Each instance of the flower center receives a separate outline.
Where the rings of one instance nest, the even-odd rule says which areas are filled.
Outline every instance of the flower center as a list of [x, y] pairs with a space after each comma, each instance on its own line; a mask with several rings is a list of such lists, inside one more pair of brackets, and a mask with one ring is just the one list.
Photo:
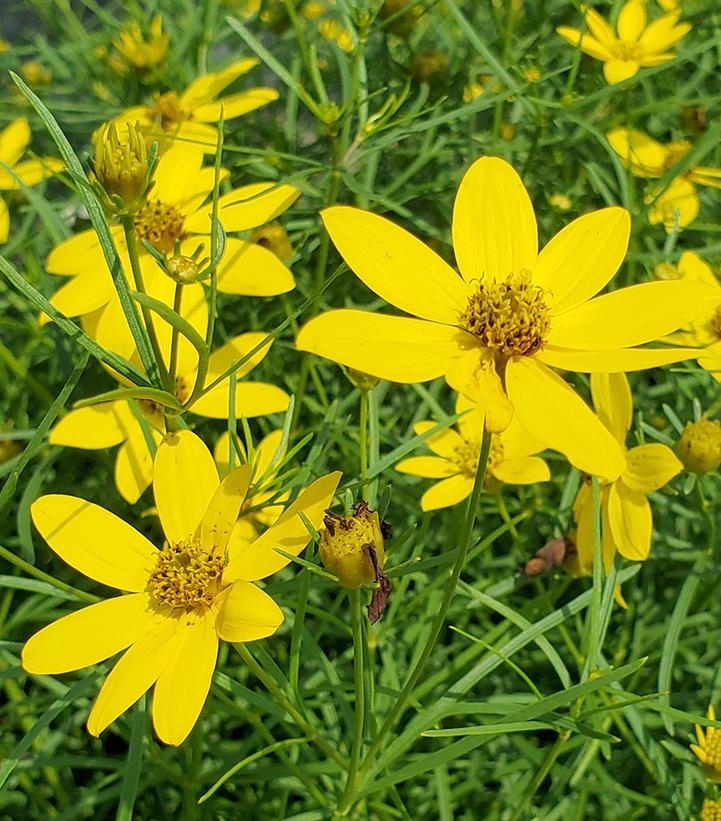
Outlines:
[[502, 281], [483, 280], [478, 281], [478, 290], [470, 296], [466, 309], [460, 316], [460, 325], [480, 340], [483, 345], [501, 356], [507, 357], [517, 355], [530, 356], [542, 348], [550, 325], [550, 310], [545, 301], [543, 289], [532, 283], [529, 271], [525, 271], [520, 274], [510, 274]]
[[715, 312], [708, 322], [708, 330], [715, 338], [717, 340], [721, 341], [721, 304], [716, 308]]
[[182, 109], [180, 105], [180, 100], [177, 92], [172, 91], [164, 94], [158, 94], [155, 96], [156, 106], [149, 108], [148, 113], [152, 119], [159, 120], [163, 130], [168, 130], [188, 119], [192, 119], [192, 114]]
[[[470, 478], [474, 478], [477, 470], [481, 444], [480, 440], [476, 441], [470, 440], [466, 440], [463, 444], [455, 449], [454, 462], [462, 474]], [[504, 451], [502, 443], [497, 436], [493, 436], [489, 453], [486, 471], [488, 475], [492, 475], [495, 469], [503, 460]]]
[[159, 603], [173, 607], [181, 607], [191, 609], [200, 605], [210, 606], [218, 591], [224, 565], [223, 557], [206, 551], [197, 543], [184, 541], [168, 546], [158, 553], [155, 569], [150, 573], [149, 590]]
[[679, 162], [689, 151], [692, 147], [690, 142], [686, 140], [682, 140], [673, 142], [666, 145], [666, 156], [664, 162], [664, 169], [669, 169]]
[[632, 41], [617, 41], [611, 49], [614, 56], [618, 59], [624, 61], [639, 61], [644, 55], [644, 50], [638, 42]]
[[134, 218], [135, 231], [138, 238], [147, 240], [156, 249], [169, 253], [173, 248], [175, 241], [183, 237], [183, 216], [174, 206], [166, 204], [158, 200], [153, 200], [147, 202]]

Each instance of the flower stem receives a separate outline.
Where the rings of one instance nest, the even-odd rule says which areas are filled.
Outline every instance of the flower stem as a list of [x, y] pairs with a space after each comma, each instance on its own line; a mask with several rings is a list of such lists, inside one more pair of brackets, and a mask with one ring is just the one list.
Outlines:
[[97, 596], [87, 593], [63, 582], [44, 572], [17, 556], [9, 550], [0, 545], [0, 557], [7, 561], [29, 575], [37, 579], [53, 586], [58, 589], [76, 596], [79, 599], [91, 603], [99, 601]]
[[368, 409], [369, 400], [368, 391], [361, 390], [360, 407], [359, 441], [360, 461], [360, 488], [362, 498], [366, 498], [367, 486], [368, 462]]
[[423, 650], [398, 698], [385, 719], [366, 755], [364, 763], [359, 772], [356, 781], [356, 790], [345, 797], [336, 814], [346, 815], [354, 800], [354, 795], [361, 787], [383, 745], [385, 737], [393, 727], [404, 711], [415, 687], [423, 672], [440, 635], [449, 608], [454, 595], [471, 541], [485, 475], [491, 444], [491, 433], [484, 428], [477, 469], [473, 487], [466, 512], [459, 547], [448, 584], [442, 602], [429, 631]]
[[[169, 366], [169, 375], [170, 381], [173, 386], [176, 378], [179, 337], [179, 331], [177, 327], [173, 325], [172, 333], [170, 359]], [[180, 315], [182, 305], [183, 287], [182, 283], [176, 283], [175, 288], [173, 310]]]

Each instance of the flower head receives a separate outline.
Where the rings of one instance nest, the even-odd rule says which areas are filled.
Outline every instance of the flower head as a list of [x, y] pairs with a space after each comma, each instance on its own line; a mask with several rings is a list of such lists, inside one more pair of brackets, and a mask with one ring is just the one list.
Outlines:
[[693, 473], [704, 474], [716, 471], [721, 464], [721, 421], [702, 418], [695, 422], [690, 422], [686, 424], [674, 449], [676, 454], [682, 461], [686, 470]]
[[[691, 744], [691, 749], [702, 763], [705, 774], [709, 780], [721, 782], [721, 730], [713, 727], [706, 727], [704, 731], [700, 725], [695, 725], [698, 744]], [[709, 705], [707, 716], [712, 721], [716, 720], [714, 706]]]
[[609, 84], [618, 83], [636, 75], [641, 67], [656, 66], [673, 59], [676, 55], [668, 50], [684, 37], [692, 27], [688, 23], [678, 23], [679, 15], [675, 13], [665, 15], [647, 25], [645, 0], [628, 0], [618, 13], [617, 32], [593, 9], [585, 7], [584, 16], [589, 33], [568, 27], [559, 27], [555, 30], [568, 42], [590, 56], [604, 63], [604, 76]]
[[385, 558], [383, 533], [378, 513], [370, 510], [366, 502], [358, 502], [349, 515], [339, 516], [329, 511], [324, 518], [324, 527], [319, 545], [319, 552], [324, 566], [335, 575], [344, 586], [354, 588], [373, 582], [376, 578], [378, 568], [383, 568]]
[[143, 207], [149, 187], [149, 169], [147, 149], [143, 136], [137, 124], [126, 123], [120, 134], [115, 124], [111, 122], [97, 130], [93, 136], [93, 141], [95, 153], [94, 166], [95, 175], [105, 194], [109, 205], [117, 204], [116, 210], [128, 213], [134, 213]]
[[155, 501], [167, 543], [160, 550], [128, 524], [101, 507], [72, 496], [54, 495], [40, 497], [31, 508], [34, 523], [55, 552], [71, 566], [98, 582], [125, 592], [59, 619], [32, 636], [23, 647], [22, 664], [27, 672], [40, 675], [63, 673], [93, 665], [125, 651], [102, 685], [88, 718], [88, 731], [96, 737], [153, 685], [152, 719], [158, 738], [169, 744], [181, 744], [196, 722], [208, 694], [217, 656], [219, 639], [239, 644], [273, 635], [283, 620], [283, 613], [273, 599], [254, 583], [288, 564], [275, 547], [297, 556], [311, 538], [304, 520], [318, 527], [340, 479], [338, 472], [320, 478], [299, 494], [273, 527], [238, 551], [229, 543], [231, 531], [249, 485], [250, 470], [246, 465], [233, 471], [220, 484], [213, 459], [204, 444], [188, 430], [167, 436], [156, 452], [154, 485]]
[[405, 383], [424, 382], [443, 375], [450, 386], [476, 403], [485, 414], [488, 430], [501, 433], [516, 415], [522, 427], [543, 445], [564, 453], [577, 468], [602, 476], [618, 475], [625, 465], [620, 445], [577, 394], [549, 366], [584, 372], [638, 370], [696, 356], [697, 350], [639, 347], [702, 315], [715, 304], [715, 293], [707, 284], [673, 281], [644, 283], [596, 297], [618, 270], [627, 248], [631, 220], [624, 209], [613, 207], [587, 214], [571, 222], [539, 252], [536, 220], [528, 194], [516, 172], [500, 158], [484, 157], [474, 163], [461, 181], [453, 211], [453, 242], [460, 275], [418, 239], [386, 219], [360, 209], [342, 206], [326, 209], [321, 216], [345, 262], [372, 291], [415, 318], [352, 310], [330, 311], [309, 321], [297, 336], [297, 347], [377, 377]]
[[156, 15], [151, 22], [149, 38], [145, 39], [138, 23], [134, 22], [122, 30], [118, 36], [113, 40], [113, 45], [119, 54], [126, 63], [140, 70], [148, 70], [161, 64], [165, 58], [169, 43], [169, 35], [163, 32], [163, 24], [161, 15]]

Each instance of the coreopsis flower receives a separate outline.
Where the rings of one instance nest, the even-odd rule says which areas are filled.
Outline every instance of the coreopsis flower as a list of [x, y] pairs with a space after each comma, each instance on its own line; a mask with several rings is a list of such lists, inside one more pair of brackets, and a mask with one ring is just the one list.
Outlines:
[[[470, 496], [475, 479], [484, 427], [484, 416], [467, 397], [459, 396], [456, 402], [456, 414], [463, 414], [457, 422], [456, 430], [449, 428], [431, 435], [425, 442], [434, 454], [433, 456], [415, 456], [402, 460], [395, 467], [400, 473], [441, 480], [424, 493], [420, 505], [425, 512], [458, 504]], [[535, 455], [544, 448], [523, 430], [517, 420], [513, 420], [507, 429], [499, 434], [493, 434], [485, 476], [506, 484], [530, 484], [550, 480], [550, 472], [544, 460]], [[415, 434], [422, 435], [437, 425], [432, 421], [421, 421], [414, 425]]]
[[267, 87], [257, 87], [218, 97], [230, 84], [257, 65], [258, 59], [246, 58], [235, 62], [223, 70], [206, 74], [196, 79], [182, 92], [171, 91], [161, 94], [156, 94], [152, 104], [132, 107], [115, 118], [120, 121], [140, 122], [150, 141], [158, 141], [162, 152], [174, 140], [192, 141], [208, 152], [216, 151], [218, 140], [218, 131], [215, 125], [222, 117], [225, 122], [235, 119], [278, 99], [279, 95], [275, 89]]
[[278, 547], [295, 556], [301, 552], [311, 537], [304, 519], [319, 527], [341, 476], [336, 472], [320, 478], [299, 494], [274, 525], [240, 552], [229, 546], [230, 533], [249, 486], [250, 469], [247, 465], [234, 470], [220, 483], [212, 457], [198, 436], [187, 430], [169, 435], [157, 449], [153, 483], [156, 506], [166, 541], [162, 550], [111, 512], [75, 496], [45, 495], [31, 505], [33, 522], [50, 547], [68, 564], [95, 581], [123, 592], [60, 619], [31, 636], [22, 650], [22, 665], [27, 672], [40, 675], [64, 673], [93, 665], [125, 651], [102, 685], [88, 718], [87, 728], [96, 737], [154, 685], [152, 717], [157, 736], [167, 744], [180, 745], [194, 726], [207, 697], [216, 663], [219, 640], [243, 644], [273, 635], [283, 621], [283, 613], [273, 599], [254, 583], [286, 566], [289, 560], [273, 550]]
[[453, 242], [460, 275], [416, 237], [378, 215], [343, 205], [327, 209], [321, 214], [333, 241], [350, 268], [376, 294], [414, 317], [409, 318], [351, 309], [329, 311], [309, 321], [298, 335], [296, 347], [377, 377], [403, 383], [425, 382], [443, 375], [450, 386], [482, 407], [489, 431], [499, 433], [508, 427], [515, 412], [522, 427], [544, 446], [562, 452], [578, 468], [600, 476], [617, 475], [624, 465], [622, 448], [581, 399], [550, 367], [590, 373], [639, 370], [694, 357], [695, 349], [639, 348], [709, 311], [715, 303], [714, 290], [702, 283], [671, 281], [646, 283], [596, 296], [616, 273], [626, 253], [630, 227], [629, 214], [616, 206], [587, 214], [571, 222], [539, 252], [536, 221], [530, 199], [517, 173], [501, 158], [485, 157], [473, 163], [460, 184], [453, 212]]
[[[28, 122], [23, 118], [17, 118], [0, 132], [0, 190], [17, 190], [23, 186], [33, 186], [64, 169], [64, 163], [58, 159], [49, 157], [25, 160], [21, 160], [30, 140], [31, 134]], [[5, 201], [0, 196], [0, 243], [4, 243], [9, 235], [9, 212]]]
[[[676, 224], [681, 228], [687, 227], [698, 215], [700, 205], [696, 185], [721, 188], [721, 169], [692, 165], [672, 181], [663, 192], [651, 192], [646, 201], [650, 205], [648, 214], [651, 224], [663, 223], [667, 231], [671, 232]], [[641, 178], [656, 179], [661, 177], [690, 151], [693, 143], [683, 140], [662, 144], [640, 131], [634, 129], [618, 128], [608, 133], [607, 137], [611, 146], [635, 176]]]
[[135, 410], [125, 399], [72, 410], [59, 421], [50, 432], [48, 442], [52, 445], [79, 448], [89, 450], [103, 450], [120, 445], [116, 455], [114, 476], [116, 487], [125, 500], [132, 504], [136, 503], [151, 482], [153, 473], [153, 461], [138, 414], [144, 414], [149, 424], [148, 430], [156, 446], [160, 444], [162, 437], [161, 433], [150, 425], [157, 420], [157, 411], [148, 400], [138, 400]]
[[[609, 568], [617, 551], [628, 560], [644, 561], [649, 555], [652, 537], [652, 513], [647, 494], [660, 489], [682, 470], [683, 466], [670, 447], [661, 443], [649, 443], [626, 449], [626, 438], [632, 422], [633, 402], [627, 378], [623, 373], [591, 374], [591, 387], [594, 404], [600, 419], [616, 439], [624, 454], [624, 464], [617, 474], [605, 477], [600, 486], [601, 518], [601, 546], [605, 564]], [[589, 572], [593, 563], [593, 493], [590, 483], [583, 483], [574, 504], [574, 515], [577, 526], [575, 542], [578, 553], [578, 565], [580, 572]]]
[[[180, 255], [192, 257], [201, 244], [209, 254], [212, 206], [211, 196], [214, 188], [214, 168], [203, 166], [204, 151], [196, 145], [177, 143], [160, 158], [154, 176], [154, 184], [143, 207], [133, 215], [137, 241], [146, 240], [160, 252], [170, 253], [178, 241]], [[69, 283], [60, 287], [49, 301], [67, 316], [83, 315], [95, 311], [117, 297], [96, 233], [91, 229], [76, 234], [55, 247], [46, 260], [46, 270], [52, 274], [73, 277]], [[288, 292], [295, 286], [292, 274], [276, 255], [262, 246], [237, 237], [227, 237], [224, 258], [217, 269], [217, 289], [224, 293], [255, 296], [270, 296]], [[297, 199], [299, 191], [290, 185], [261, 182], [236, 188], [218, 198], [218, 217], [226, 233], [248, 231], [275, 219]], [[113, 224], [111, 231], [127, 274], [129, 267], [122, 226]], [[150, 267], [143, 273], [148, 277], [157, 266], [149, 253], [139, 244], [141, 264]]]
[[124, 62], [143, 71], [154, 68], [163, 62], [167, 53], [169, 42], [169, 35], [163, 32], [163, 24], [161, 15], [156, 15], [151, 22], [149, 36], [146, 40], [137, 22], [133, 22], [122, 30], [112, 43]]
[[[703, 766], [704, 773], [709, 780], [721, 783], [721, 730], [710, 726], [704, 729], [699, 725], [694, 725], [698, 744], [690, 744], [691, 749], [699, 759]], [[709, 705], [707, 715], [711, 721], [716, 721], [716, 716], [713, 705]]]
[[679, 13], [666, 14], [648, 25], [646, 11], [645, 0], [627, 0], [619, 12], [616, 32], [597, 11], [584, 6], [584, 17], [588, 32], [583, 32], [574, 28], [562, 26], [556, 28], [557, 33], [573, 46], [580, 47], [583, 52], [603, 63], [604, 76], [609, 84], [614, 84], [635, 76], [642, 67], [656, 66], [673, 59], [676, 55], [668, 50], [687, 34], [691, 27], [689, 23], [679, 23]]
[[687, 471], [698, 474], [706, 474], [716, 471], [721, 465], [721, 421], [702, 418], [694, 422], [690, 422], [685, 425], [681, 435], [674, 449]]

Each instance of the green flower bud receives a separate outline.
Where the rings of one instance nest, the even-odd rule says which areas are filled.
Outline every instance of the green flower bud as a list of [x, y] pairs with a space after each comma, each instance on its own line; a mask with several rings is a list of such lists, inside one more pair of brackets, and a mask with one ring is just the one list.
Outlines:
[[698, 474], [704, 474], [716, 471], [721, 464], [721, 421], [703, 418], [695, 422], [687, 423], [675, 447], [675, 453], [683, 463], [687, 471]]

